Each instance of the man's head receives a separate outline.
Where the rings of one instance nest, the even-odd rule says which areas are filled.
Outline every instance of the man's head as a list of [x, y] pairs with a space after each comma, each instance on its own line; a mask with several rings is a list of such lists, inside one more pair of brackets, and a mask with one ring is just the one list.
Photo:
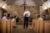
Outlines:
[[39, 15], [36, 17], [39, 18], [41, 16]]
[[7, 16], [7, 13], [5, 11], [4, 16]]

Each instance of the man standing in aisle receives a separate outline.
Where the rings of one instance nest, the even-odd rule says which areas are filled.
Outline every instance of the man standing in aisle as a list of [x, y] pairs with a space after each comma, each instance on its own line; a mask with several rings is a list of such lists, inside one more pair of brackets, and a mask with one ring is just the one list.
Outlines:
[[28, 28], [28, 21], [30, 20], [28, 20], [30, 16], [31, 15], [29, 10], [27, 8], [24, 12], [24, 29], [27, 28]]

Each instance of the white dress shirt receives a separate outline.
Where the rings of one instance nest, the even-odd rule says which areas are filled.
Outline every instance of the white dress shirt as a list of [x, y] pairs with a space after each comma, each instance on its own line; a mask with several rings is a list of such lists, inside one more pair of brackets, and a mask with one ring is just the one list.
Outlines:
[[30, 17], [30, 11], [26, 10], [24, 13], [24, 17], [27, 13], [27, 16], [25, 17]]

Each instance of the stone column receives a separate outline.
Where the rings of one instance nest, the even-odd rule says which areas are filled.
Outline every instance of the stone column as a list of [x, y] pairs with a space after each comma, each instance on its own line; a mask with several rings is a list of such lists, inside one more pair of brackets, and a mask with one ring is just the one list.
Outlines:
[[2, 12], [0, 7], [0, 20], [2, 16]]

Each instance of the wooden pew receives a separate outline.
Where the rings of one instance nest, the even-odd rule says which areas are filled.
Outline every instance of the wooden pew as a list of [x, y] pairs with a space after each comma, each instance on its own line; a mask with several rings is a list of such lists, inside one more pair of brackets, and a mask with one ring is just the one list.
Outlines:
[[37, 33], [50, 33], [50, 21], [42, 21], [34, 20], [32, 24], [33, 28], [33, 30]]
[[0, 33], [2, 32], [1, 29], [2, 28], [1, 25], [1, 18], [0, 21]]
[[6, 33], [11, 33], [11, 20], [7, 20], [6, 27]]
[[2, 27], [2, 33], [12, 33], [13, 31], [13, 26], [16, 25], [16, 21], [15, 20], [13, 21], [10, 19], [6, 21], [4, 20], [2, 20], [2, 25], [1, 23]]
[[1, 22], [2, 28], [2, 33], [6, 33], [6, 22], [8, 21], [2, 20], [2, 24]]
[[38, 33], [42, 32], [43, 28], [43, 21], [41, 21], [41, 22], [37, 20], [33, 20], [32, 27], [33, 25], [33, 30], [37, 33]]
[[44, 27], [45, 31], [43, 32], [47, 33], [50, 33], [50, 21], [44, 21], [45, 26]]
[[15, 25], [16, 27], [16, 20], [11, 20], [11, 33], [13, 33], [14, 29], [13, 31], [14, 27]]

